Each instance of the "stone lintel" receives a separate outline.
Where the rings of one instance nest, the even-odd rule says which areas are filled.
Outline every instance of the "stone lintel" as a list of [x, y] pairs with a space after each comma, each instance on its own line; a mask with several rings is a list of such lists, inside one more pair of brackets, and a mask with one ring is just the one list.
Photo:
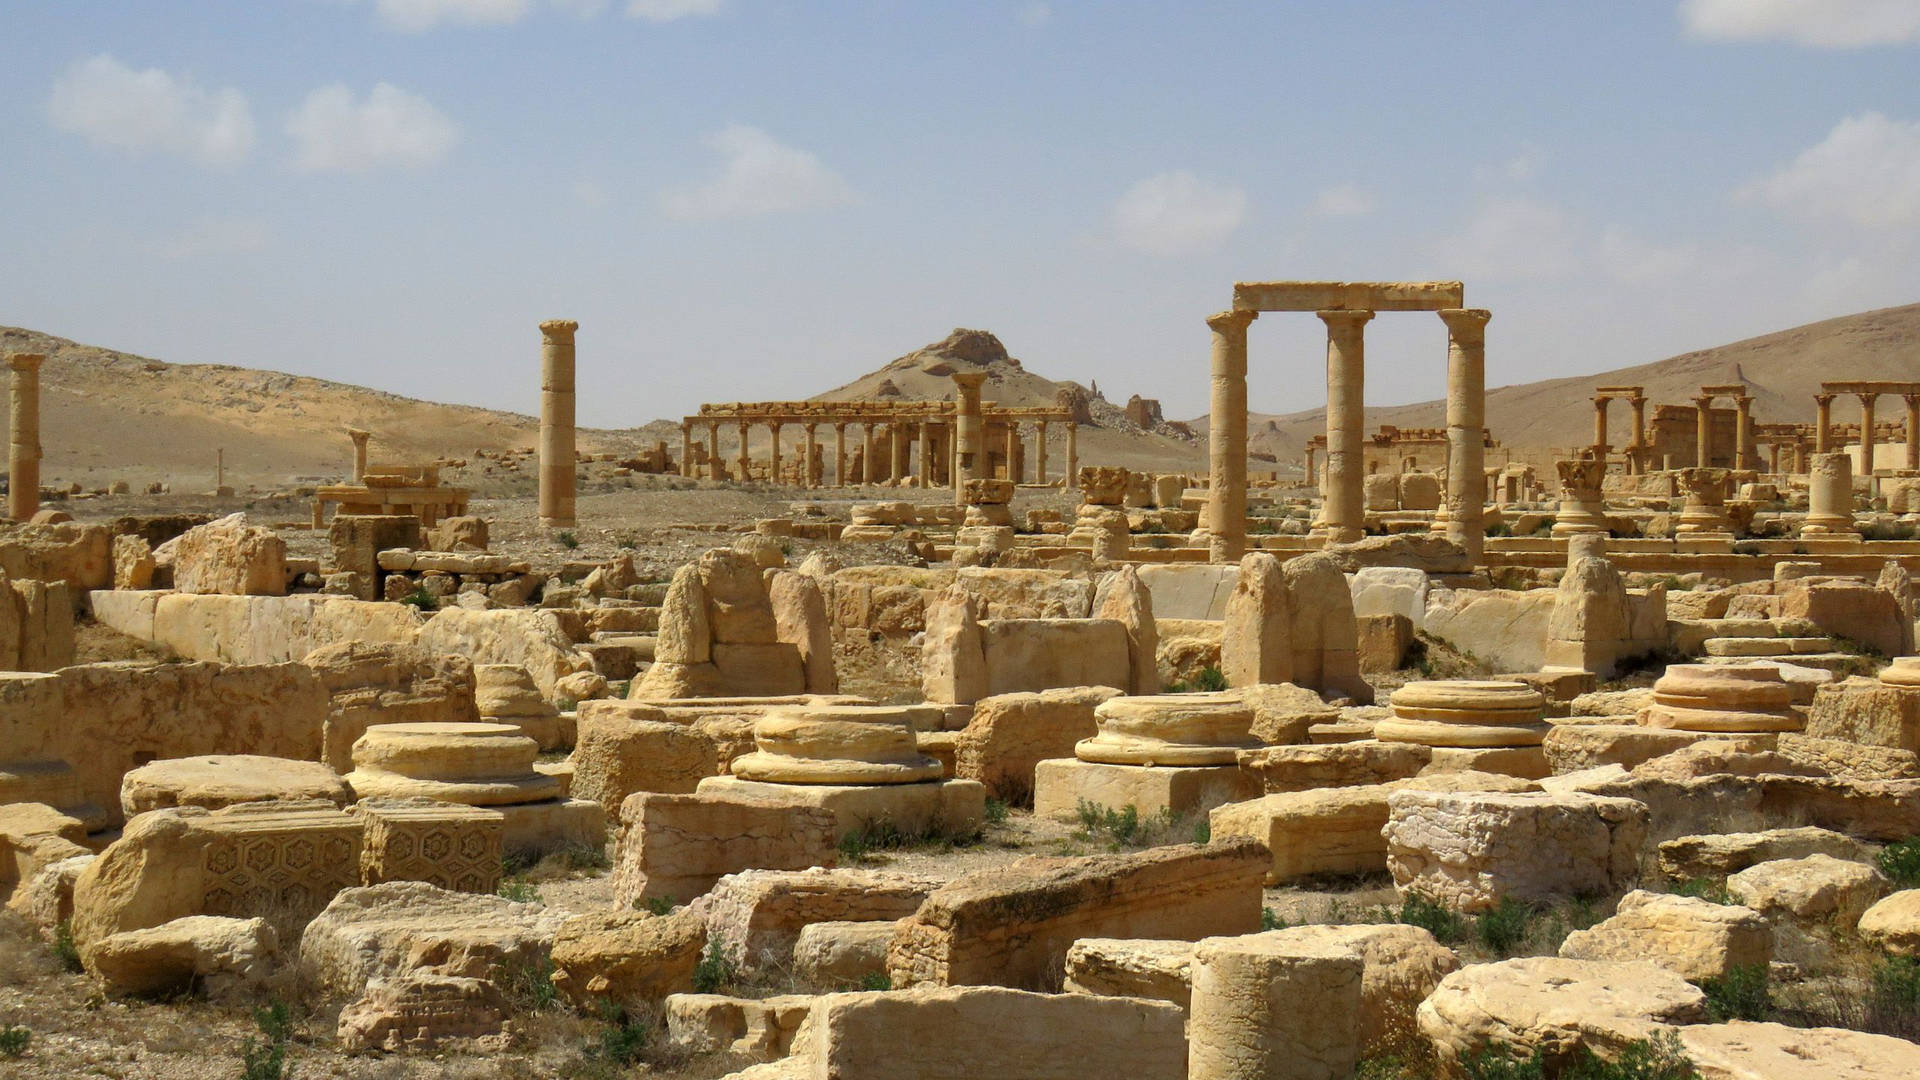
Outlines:
[[1920, 393], [1920, 383], [1895, 381], [1823, 381], [1820, 385], [1823, 393], [1831, 395], [1848, 394], [1907, 394]]
[[1273, 281], [1269, 282], [1237, 282], [1234, 287], [1233, 309], [1237, 310], [1270, 311], [1369, 310], [1376, 311], [1431, 311], [1464, 307], [1464, 285], [1457, 281], [1427, 282], [1370, 282]]

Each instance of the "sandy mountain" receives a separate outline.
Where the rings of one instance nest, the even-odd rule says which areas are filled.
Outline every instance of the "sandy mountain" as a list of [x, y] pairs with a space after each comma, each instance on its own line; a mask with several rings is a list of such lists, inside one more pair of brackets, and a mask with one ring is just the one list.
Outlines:
[[[1701, 385], [1744, 383], [1755, 399], [1756, 422], [1812, 422], [1816, 409], [1812, 396], [1820, 382], [1838, 380], [1920, 380], [1920, 303], [1844, 316], [1644, 364], [1598, 373], [1488, 389], [1486, 420], [1495, 437], [1508, 447], [1540, 453], [1587, 442], [1592, 437], [1592, 390], [1601, 385], [1645, 385], [1651, 406], [1690, 403]], [[1325, 430], [1324, 408], [1285, 415], [1258, 414], [1249, 418], [1252, 449], [1275, 454], [1282, 463], [1298, 463], [1306, 439]], [[1384, 423], [1404, 427], [1436, 427], [1444, 425], [1444, 401], [1366, 409], [1365, 423], [1369, 432]], [[1851, 422], [1858, 414], [1852, 400], [1835, 403], [1834, 418]], [[1617, 431], [1631, 416], [1624, 404], [1615, 403], [1610, 419]], [[1882, 419], [1898, 419], [1904, 406], [1882, 400], [1880, 408]], [[1204, 434], [1207, 420], [1204, 416], [1189, 423]]]
[[[218, 450], [224, 450], [229, 483], [273, 487], [301, 478], [337, 481], [351, 465], [351, 446], [343, 430], [351, 425], [373, 432], [372, 457], [375, 461], [421, 462], [471, 456], [476, 449], [499, 450], [533, 447], [539, 423], [530, 416], [465, 406], [437, 404], [322, 379], [221, 365], [173, 364], [16, 328], [0, 328], [0, 354], [25, 351], [47, 354], [42, 370], [43, 475], [48, 483], [77, 481], [94, 488], [122, 478], [136, 485], [167, 479], [179, 490], [211, 487]], [[633, 433], [582, 430], [579, 445], [585, 451], [617, 451], [640, 445]]]

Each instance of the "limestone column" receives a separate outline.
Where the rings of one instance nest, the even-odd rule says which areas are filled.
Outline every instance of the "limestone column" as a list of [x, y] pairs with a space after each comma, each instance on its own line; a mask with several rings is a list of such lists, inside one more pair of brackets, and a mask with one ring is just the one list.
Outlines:
[[717, 481], [724, 479], [724, 464], [719, 451], [719, 441], [720, 427], [718, 421], [708, 421], [709, 435], [707, 454], [708, 474], [710, 479]]
[[1769, 466], [1768, 471], [1773, 474], [1779, 474], [1782, 454], [1782, 445], [1777, 440], [1769, 444]]
[[1010, 418], [1006, 425], [1007, 430], [1006, 439], [1007, 479], [1016, 485], [1021, 484], [1024, 470], [1021, 458], [1021, 444], [1018, 422]]
[[[1206, 522], [1211, 563], [1237, 563], [1245, 553], [1247, 521], [1247, 329], [1258, 313], [1247, 311], [1226, 311], [1210, 316], [1206, 321], [1212, 333], [1211, 349], [1209, 462], [1210, 474]], [[1073, 469], [1071, 440], [1069, 444], [1069, 470]], [[1069, 425], [1070, 441], [1074, 426]]]
[[933, 485], [933, 466], [935, 458], [933, 424], [929, 421], [923, 420], [919, 425], [918, 435], [919, 449], [917, 466], [920, 488], [925, 491]]
[[811, 489], [820, 487], [819, 475], [816, 471], [816, 460], [818, 455], [817, 422], [804, 423], [805, 441], [804, 458], [802, 468], [802, 486]]
[[1853, 475], [1851, 454], [1843, 452], [1814, 454], [1808, 474], [1809, 510], [1801, 531], [1801, 536], [1824, 536], [1856, 532], [1853, 516]]
[[834, 480], [837, 487], [847, 486], [849, 479], [847, 467], [846, 422], [835, 422], [835, 463]]
[[1809, 448], [1805, 440], [1796, 438], [1794, 445], [1794, 473], [1799, 474], [1805, 474], [1808, 470], [1809, 465], [1808, 454]]
[[1752, 452], [1752, 422], [1751, 407], [1754, 399], [1747, 395], [1736, 396], [1736, 440], [1734, 469], [1746, 469]]
[[1903, 395], [1907, 413], [1906, 422], [1906, 468], [1910, 470], [1920, 469], [1920, 394], [1907, 394]]
[[1831, 405], [1836, 395], [1829, 393], [1816, 394], [1817, 414], [1814, 449], [1816, 453], [1822, 454], [1831, 452]]
[[1310, 444], [1305, 447], [1303, 467], [1304, 485], [1311, 487], [1317, 484], [1316, 448]]
[[45, 358], [44, 354], [14, 353], [7, 360], [11, 369], [9, 483], [9, 515], [16, 521], [27, 521], [39, 508], [40, 470], [42, 451], [40, 442], [39, 373]]
[[1874, 474], [1876, 463], [1876, 402], [1878, 394], [1858, 394], [1861, 407], [1861, 472], [1870, 479]]
[[771, 421], [768, 425], [770, 432], [770, 481], [777, 485], [784, 483], [782, 472], [781, 431], [784, 423], [777, 421]]
[[1195, 1080], [1338, 1080], [1352, 1076], [1361, 1050], [1360, 1024], [1365, 964], [1359, 951], [1337, 942], [1296, 939], [1288, 930], [1235, 937], [1204, 938], [1193, 953], [1188, 1032], [1188, 1078]]
[[1048, 422], [1044, 420], [1036, 421], [1037, 431], [1035, 449], [1035, 483], [1041, 485], [1048, 484]]
[[1327, 447], [1326, 486], [1319, 526], [1328, 543], [1348, 543], [1364, 537], [1365, 508], [1364, 489], [1366, 471], [1363, 420], [1364, 396], [1364, 326], [1375, 314], [1367, 310], [1324, 310], [1317, 313], [1328, 329], [1327, 380]]
[[[1636, 396], [1628, 399], [1633, 415], [1633, 429], [1630, 447], [1636, 451], [1644, 451], [1646, 430], [1645, 417], [1646, 397]], [[1637, 462], [1635, 471], [1643, 471]]]
[[684, 421], [681, 426], [681, 463], [680, 474], [684, 477], [693, 477], [695, 473], [692, 450], [692, 424]]
[[1078, 488], [1078, 475], [1079, 469], [1077, 443], [1077, 421], [1068, 421], [1066, 427], [1066, 464], [1065, 487], [1071, 489]]
[[744, 419], [737, 422], [739, 442], [737, 457], [737, 481], [743, 483], [749, 482], [751, 478], [750, 423]]
[[[1485, 387], [1485, 327], [1491, 315], [1487, 309], [1446, 309], [1438, 312], [1448, 331], [1448, 384], [1447, 403], [1448, 477], [1445, 503], [1442, 508], [1443, 530], [1448, 539], [1467, 552], [1472, 562], [1478, 566], [1484, 549]], [[1605, 440], [1605, 404], [1597, 414], [1597, 436]]]
[[1608, 446], [1608, 418], [1607, 411], [1611, 399], [1604, 396], [1597, 396], [1592, 400], [1595, 407], [1594, 432], [1594, 443], [1597, 453], [1604, 455]]
[[987, 377], [987, 372], [955, 372], [952, 376], [956, 386], [955, 464], [953, 482], [955, 505], [964, 505], [965, 480], [985, 477], [984, 467], [986, 456], [984, 421], [981, 410], [981, 389]]
[[542, 527], [572, 527], [576, 522], [575, 334], [579, 324], [572, 320], [547, 320], [538, 326], [542, 334], [542, 406], [540, 440], [540, 477], [538, 506]]
[[363, 484], [368, 464], [368, 446], [371, 432], [348, 427], [347, 431], [353, 446], [353, 465], [351, 482], [355, 484]]
[[1696, 409], [1696, 467], [1706, 468], [1711, 466], [1711, 420], [1713, 399], [1710, 395], [1694, 398]]
[[877, 483], [879, 476], [879, 465], [876, 444], [876, 430], [878, 426], [875, 422], [868, 422], [864, 425], [863, 436], [863, 475], [862, 479], [868, 483]]

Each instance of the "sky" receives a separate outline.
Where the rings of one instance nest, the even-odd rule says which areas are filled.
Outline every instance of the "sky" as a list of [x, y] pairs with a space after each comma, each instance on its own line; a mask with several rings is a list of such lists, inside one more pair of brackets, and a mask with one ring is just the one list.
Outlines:
[[[1489, 308], [1488, 385], [1607, 370], [1833, 316], [1920, 300], [1920, 0], [1610, 0], [1606, 3], [921, 0], [0, 0], [0, 37], [13, 43], [0, 93], [0, 189], [10, 257], [0, 260], [0, 322], [175, 362], [222, 363], [308, 374], [436, 400], [536, 412], [540, 320], [577, 319], [581, 424], [625, 428], [717, 401], [794, 399], [830, 389], [961, 326], [993, 330], [1032, 371], [1161, 400], [1170, 418], [1206, 411], [1209, 313], [1228, 307], [1236, 279], [1463, 280], [1468, 305]], [[1251, 330], [1251, 406], [1268, 413], [1324, 403], [1324, 327], [1298, 314], [1264, 316]], [[1444, 394], [1445, 328], [1430, 315], [1384, 314], [1368, 326], [1368, 403], [1423, 401]]]

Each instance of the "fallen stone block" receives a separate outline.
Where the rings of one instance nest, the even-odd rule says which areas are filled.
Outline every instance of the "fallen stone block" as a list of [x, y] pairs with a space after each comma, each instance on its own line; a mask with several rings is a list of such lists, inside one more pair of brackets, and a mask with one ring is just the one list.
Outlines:
[[299, 965], [303, 976], [327, 993], [345, 997], [358, 996], [372, 979], [425, 972], [491, 979], [503, 968], [539, 969], [546, 961], [565, 915], [536, 903], [517, 903], [498, 897], [453, 892], [417, 882], [396, 882], [342, 891], [301, 935]]
[[1849, 861], [1864, 862], [1869, 855], [1863, 844], [1841, 833], [1810, 826], [1746, 833], [1710, 834], [1680, 837], [1659, 844], [1659, 862], [1662, 872], [1671, 880], [1720, 879], [1759, 863], [1822, 854]]
[[217, 999], [243, 994], [256, 988], [271, 974], [279, 952], [277, 935], [264, 918], [239, 919], [214, 916], [188, 916], [149, 928], [112, 934], [87, 950], [87, 967], [114, 993], [148, 996], [185, 992], [197, 985], [210, 997]]
[[1279, 1075], [1305, 1080], [1344, 1080], [1352, 1075], [1360, 1053], [1359, 1024], [1364, 963], [1355, 950], [1328, 939], [1286, 935], [1285, 931], [1236, 937], [1207, 938], [1196, 944], [1192, 965], [1192, 991], [1188, 1037], [1188, 1076], [1210, 1080], [1259, 1080]]
[[1904, 1039], [1837, 1028], [1797, 1028], [1782, 1024], [1735, 1021], [1726, 1024], [1696, 1025], [1681, 1028], [1678, 1034], [1682, 1050], [1698, 1071], [1700, 1080], [1903, 1080], [1920, 1074], [1920, 1047]]
[[1524, 1059], [1537, 1050], [1545, 1054], [1550, 1068], [1563, 1066], [1583, 1048], [1609, 1060], [1631, 1043], [1650, 1038], [1671, 1025], [1703, 1022], [1706, 1018], [1706, 995], [1676, 974], [1647, 962], [1621, 962], [1535, 957], [1465, 967], [1447, 976], [1416, 1011], [1418, 1026], [1444, 1062], [1457, 1062], [1495, 1046]]
[[576, 916], [560, 924], [551, 948], [553, 986], [583, 1011], [596, 1009], [603, 1000], [630, 1010], [657, 1003], [669, 995], [691, 990], [695, 968], [707, 941], [706, 929], [698, 917], [683, 909], [661, 917], [638, 911], [597, 912]]
[[1588, 929], [1572, 932], [1558, 951], [1563, 958], [1618, 961], [1645, 960], [1672, 971], [1691, 982], [1724, 978], [1737, 969], [1765, 968], [1771, 959], [1772, 935], [1766, 919], [1753, 909], [1697, 899], [1635, 890], [1622, 899], [1614, 916]]
[[1390, 816], [1384, 830], [1388, 867], [1399, 889], [1465, 912], [1489, 910], [1507, 897], [1530, 902], [1615, 893], [1636, 881], [1639, 870], [1639, 851], [1646, 835], [1647, 809], [1636, 801], [1578, 794], [1402, 791], [1389, 796]]
[[1892, 893], [1874, 904], [1860, 917], [1857, 928], [1863, 940], [1890, 953], [1905, 956], [1920, 956], [1920, 889], [1907, 889]]
[[361, 996], [341, 1010], [335, 1033], [345, 1053], [431, 1051], [447, 1040], [474, 1040], [484, 1049], [502, 1049], [512, 1030], [509, 1005], [501, 991], [489, 980], [427, 972], [372, 979]]
[[810, 923], [893, 922], [913, 914], [940, 884], [937, 880], [886, 871], [820, 868], [803, 870], [749, 870], [724, 877], [688, 908], [705, 923], [708, 935], [746, 975], [784, 966], [792, 960], [801, 933]]
[[629, 796], [621, 806], [621, 831], [616, 846], [614, 877], [616, 903], [626, 907], [656, 898], [688, 900], [707, 892], [724, 875], [752, 869], [795, 870], [834, 865], [837, 855], [838, 823], [831, 812], [821, 808], [769, 802], [743, 796], [702, 793], [687, 795], [640, 793]]

